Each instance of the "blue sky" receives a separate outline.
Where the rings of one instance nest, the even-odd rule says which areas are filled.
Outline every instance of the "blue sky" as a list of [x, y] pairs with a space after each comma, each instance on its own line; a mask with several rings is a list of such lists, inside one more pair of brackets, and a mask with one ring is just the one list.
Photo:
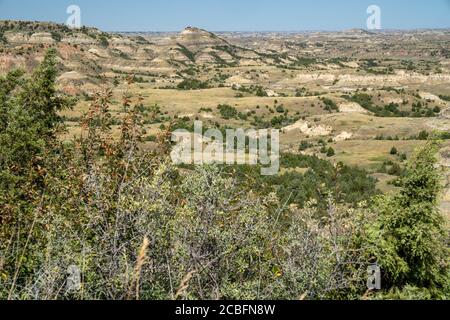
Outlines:
[[178, 31], [187, 26], [195, 26], [214, 31], [290, 31], [313, 30], [340, 30], [354, 28], [365, 28], [367, 17], [366, 10], [369, 5], [376, 4], [382, 8], [382, 28], [388, 29], [443, 28], [450, 28], [450, 0], [308, 0], [140, 0], [0, 0], [0, 19], [51, 21], [64, 23], [67, 19], [66, 8], [73, 3], [81, 8], [83, 25], [94, 26], [106, 31]]

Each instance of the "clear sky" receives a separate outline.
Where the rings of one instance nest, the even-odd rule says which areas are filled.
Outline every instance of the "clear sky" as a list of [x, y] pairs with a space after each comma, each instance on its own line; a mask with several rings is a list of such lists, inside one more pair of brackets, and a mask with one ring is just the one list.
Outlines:
[[194, 26], [213, 31], [291, 31], [314, 30], [341, 30], [353, 28], [365, 28], [367, 17], [366, 8], [373, 3], [381, 8], [383, 29], [449, 28], [450, 28], [450, 0], [0, 0], [0, 19], [51, 21], [63, 23], [68, 19], [66, 8], [73, 3], [81, 8], [82, 25], [94, 26], [106, 31], [178, 31], [187, 26]]

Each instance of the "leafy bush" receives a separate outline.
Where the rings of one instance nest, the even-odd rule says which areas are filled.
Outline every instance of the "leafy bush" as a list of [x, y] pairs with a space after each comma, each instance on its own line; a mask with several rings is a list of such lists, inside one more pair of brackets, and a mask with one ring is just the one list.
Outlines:
[[208, 82], [204, 82], [200, 80], [196, 79], [185, 79], [177, 85], [177, 88], [181, 90], [194, 90], [207, 89], [210, 87], [209, 86]]
[[285, 111], [284, 106], [282, 105], [278, 105], [276, 108], [276, 112], [279, 113], [284, 113]]
[[424, 107], [421, 102], [413, 103], [411, 111], [400, 110], [400, 105], [395, 103], [391, 103], [382, 107], [374, 105], [372, 96], [368, 94], [364, 93], [357, 93], [352, 96], [343, 96], [348, 100], [360, 104], [362, 107], [380, 117], [434, 117], [441, 111], [436, 108], [432, 109], [427, 107]]
[[99, 40], [101, 46], [106, 47], [110, 46], [109, 45], [109, 42], [107, 37], [106, 36], [102, 34], [103, 35], [99, 36], [98, 40]]
[[57, 42], [61, 42], [62, 38], [62, 36], [59, 32], [53, 31], [52, 30], [51, 35], [52, 39], [56, 41]]
[[333, 148], [331, 147], [329, 147], [327, 151], [327, 157], [333, 157], [335, 154], [335, 152]]
[[329, 111], [330, 112], [335, 111], [339, 111], [339, 109], [335, 102], [330, 99], [326, 98], [322, 98], [322, 101], [325, 105], [325, 110]]
[[236, 108], [226, 104], [221, 104], [217, 107], [223, 119], [230, 120], [228, 119], [233, 119], [237, 118], [238, 114], [238, 112]]
[[308, 141], [302, 141], [299, 148], [299, 151], [304, 151], [308, 149], [312, 146]]
[[[258, 185], [261, 193], [266, 194], [275, 191], [280, 199], [289, 205], [295, 204], [302, 208], [312, 199], [318, 202], [317, 206], [323, 214], [327, 203], [320, 201], [328, 191], [333, 192], [335, 199], [340, 202], [344, 202], [350, 205], [355, 205], [359, 202], [366, 200], [377, 193], [376, 188], [376, 180], [368, 175], [366, 171], [356, 168], [347, 166], [340, 164], [336, 167], [328, 161], [320, 159], [314, 156], [289, 154], [282, 154], [280, 159], [281, 169], [292, 169], [280, 174], [276, 176], [261, 177], [257, 167], [241, 166], [235, 169], [239, 179], [245, 180], [252, 185]], [[306, 169], [304, 173], [298, 172], [295, 169]]]
[[256, 96], [263, 97], [267, 97], [268, 95], [265, 89], [261, 86], [253, 85], [248, 86], [250, 87], [243, 86], [239, 86], [233, 85], [232, 88], [234, 90], [246, 93], [255, 94]]

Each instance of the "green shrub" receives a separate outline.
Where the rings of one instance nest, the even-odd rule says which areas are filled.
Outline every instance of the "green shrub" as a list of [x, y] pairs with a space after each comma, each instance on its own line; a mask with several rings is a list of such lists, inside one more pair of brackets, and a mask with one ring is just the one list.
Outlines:
[[177, 85], [177, 88], [181, 90], [197, 90], [210, 88], [208, 82], [204, 82], [200, 80], [196, 79], [185, 79]]
[[326, 98], [322, 98], [322, 101], [325, 105], [325, 110], [326, 110], [330, 112], [335, 111], [339, 111], [339, 109], [335, 102], [333, 100]]
[[395, 146], [391, 148], [390, 153], [392, 155], [397, 155], [398, 153], [398, 151], [396, 147]]
[[310, 148], [311, 146], [311, 144], [310, 143], [306, 141], [302, 141], [299, 148], [299, 151], [304, 151]]
[[284, 107], [282, 106], [284, 105], [280, 105], [276, 107], [276, 112], [279, 113], [284, 113], [285, 111]]
[[331, 147], [329, 147], [327, 151], [327, 157], [333, 157], [335, 154], [335, 152], [333, 148]]
[[101, 46], [106, 47], [110, 46], [109, 45], [109, 42], [107, 37], [104, 35], [100, 35], [98, 39]]
[[238, 112], [236, 108], [226, 104], [222, 104], [218, 106], [218, 110], [219, 110], [221, 115], [223, 119], [229, 120], [230, 119], [234, 119], [238, 116]]

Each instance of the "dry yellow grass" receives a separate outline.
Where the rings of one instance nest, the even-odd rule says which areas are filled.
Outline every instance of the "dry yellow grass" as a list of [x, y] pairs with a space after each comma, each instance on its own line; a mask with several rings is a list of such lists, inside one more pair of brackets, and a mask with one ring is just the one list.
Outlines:
[[130, 299], [133, 292], [134, 292], [136, 301], [137, 300], [139, 300], [140, 286], [140, 279], [141, 271], [143, 267], [147, 262], [147, 252], [149, 245], [149, 241], [147, 237], [145, 237], [141, 246], [136, 262], [131, 283], [128, 294], [128, 298]]
[[177, 300], [185, 295], [186, 292], [189, 287], [189, 284], [192, 278], [192, 277], [198, 272], [194, 270], [186, 274], [186, 275], [182, 280], [178, 289], [174, 297], [175, 300]]

